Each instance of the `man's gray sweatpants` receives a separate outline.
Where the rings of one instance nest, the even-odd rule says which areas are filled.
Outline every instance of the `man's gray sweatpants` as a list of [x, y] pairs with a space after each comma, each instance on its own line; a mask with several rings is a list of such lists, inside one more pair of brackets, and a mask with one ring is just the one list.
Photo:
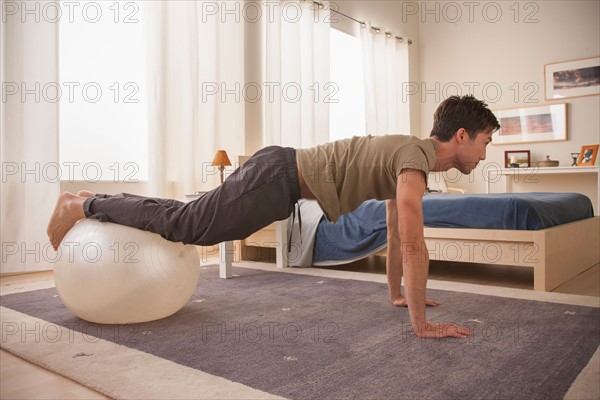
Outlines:
[[229, 240], [241, 240], [275, 221], [286, 219], [292, 212], [300, 196], [299, 180], [294, 149], [271, 146], [259, 151], [226, 179], [222, 185], [196, 200], [186, 203], [175, 200], [152, 198], [123, 194], [112, 196], [99, 194], [84, 201], [84, 210], [86, 217], [98, 219], [103, 222], [112, 222], [156, 233], [169, 241], [208, 246]]

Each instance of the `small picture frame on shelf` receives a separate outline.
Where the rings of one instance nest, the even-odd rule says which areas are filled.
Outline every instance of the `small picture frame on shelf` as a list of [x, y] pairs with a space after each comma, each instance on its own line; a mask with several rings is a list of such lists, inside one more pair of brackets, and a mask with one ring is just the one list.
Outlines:
[[577, 163], [577, 166], [594, 166], [599, 149], [599, 144], [589, 145], [582, 146]]
[[531, 166], [530, 150], [514, 150], [510, 151], [505, 151], [505, 168], [527, 168]]

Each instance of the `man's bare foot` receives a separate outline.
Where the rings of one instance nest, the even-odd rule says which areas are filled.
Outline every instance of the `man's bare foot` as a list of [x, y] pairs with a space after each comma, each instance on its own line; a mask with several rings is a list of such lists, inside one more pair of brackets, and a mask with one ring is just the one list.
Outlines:
[[[408, 307], [408, 305], [405, 297], [403, 296], [399, 296], [393, 300], [393, 304], [398, 307]], [[437, 300], [426, 299], [426, 306], [436, 307], [440, 304]]]
[[89, 191], [84, 190], [80, 190], [79, 192], [78, 190], [77, 196], [83, 197], [87, 198], [92, 197], [96, 194]]
[[83, 207], [86, 197], [78, 196], [68, 192], [64, 192], [59, 197], [47, 229], [47, 233], [51, 244], [56, 252], [64, 237], [77, 221], [85, 218]]

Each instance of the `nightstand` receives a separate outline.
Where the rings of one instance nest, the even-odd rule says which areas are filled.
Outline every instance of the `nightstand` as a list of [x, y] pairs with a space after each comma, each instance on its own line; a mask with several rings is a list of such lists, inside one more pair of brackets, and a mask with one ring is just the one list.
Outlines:
[[[232, 264], [234, 253], [234, 246], [233, 241], [226, 241], [219, 244], [219, 256], [220, 278], [227, 279], [233, 277], [232, 270]], [[184, 195], [186, 202], [192, 201], [198, 199], [210, 191], [198, 191], [192, 194], [188, 194]]]
[[288, 230], [287, 232], [288, 220], [277, 221], [252, 234], [248, 237], [240, 241], [235, 247], [236, 260], [259, 261], [275, 262], [278, 268], [288, 267], [287, 254], [283, 254], [287, 250]]
[[276, 255], [275, 248], [277, 243], [276, 240], [276, 224], [273, 223], [253, 233], [248, 237], [239, 241], [239, 245], [236, 246], [236, 260], [257, 262], [258, 261], [274, 262]]

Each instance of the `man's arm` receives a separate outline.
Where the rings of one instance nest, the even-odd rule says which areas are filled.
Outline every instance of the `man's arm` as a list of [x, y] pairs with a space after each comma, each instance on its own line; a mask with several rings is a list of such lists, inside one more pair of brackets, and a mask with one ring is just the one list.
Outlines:
[[404, 299], [401, 293], [401, 284], [403, 272], [402, 269], [402, 256], [400, 238], [398, 230], [397, 208], [395, 200], [386, 200], [386, 207], [387, 240], [386, 259], [386, 270], [388, 285], [388, 290], [391, 300], [394, 305], [399, 305], [396, 302]]
[[[392, 302], [395, 306], [406, 307], [407, 305], [406, 298], [402, 295], [401, 288], [402, 276], [403, 276], [401, 243], [398, 228], [398, 218], [396, 200], [386, 200], [386, 207], [387, 241], [386, 270], [388, 285], [388, 291]], [[432, 306], [438, 306], [439, 302], [427, 299], [425, 305]]]
[[428, 254], [424, 239], [422, 204], [422, 198], [426, 189], [424, 172], [418, 170], [404, 169], [398, 177], [396, 198], [398, 222], [398, 230], [400, 237], [400, 246], [402, 254], [403, 268], [405, 283], [406, 298], [413, 329], [416, 335], [423, 338], [436, 338], [449, 336], [460, 338], [466, 338], [472, 331], [452, 324], [429, 323], [426, 318], [426, 284], [428, 276], [429, 262]]

